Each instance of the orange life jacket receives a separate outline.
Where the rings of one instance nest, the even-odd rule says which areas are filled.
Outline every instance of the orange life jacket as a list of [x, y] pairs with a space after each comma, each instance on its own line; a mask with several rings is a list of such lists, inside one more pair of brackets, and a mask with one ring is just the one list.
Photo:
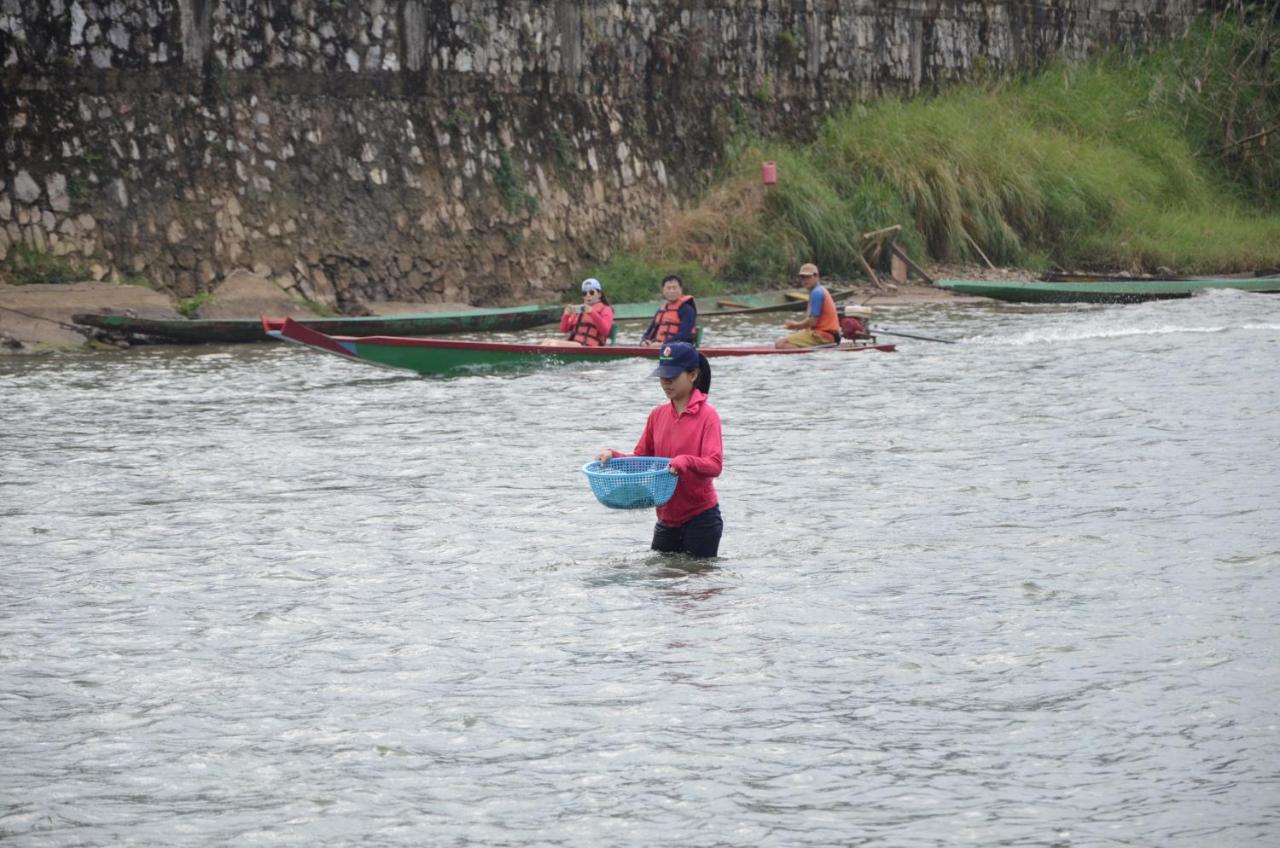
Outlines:
[[[657, 312], [655, 316], [655, 335], [653, 340], [660, 344], [677, 333], [680, 327], [679, 308], [686, 303], [694, 301], [691, 295], [684, 295], [674, 302], [666, 302]], [[696, 339], [696, 326], [690, 329]]]
[[824, 288], [824, 298], [820, 313], [813, 328], [816, 331], [825, 333], [834, 340], [840, 333], [840, 321], [834, 300], [829, 290]]
[[601, 310], [601, 304], [594, 304], [590, 312], [580, 313], [568, 337], [569, 341], [577, 342], [585, 346], [603, 346], [607, 343], [601, 332], [600, 326], [596, 322], [595, 317]]

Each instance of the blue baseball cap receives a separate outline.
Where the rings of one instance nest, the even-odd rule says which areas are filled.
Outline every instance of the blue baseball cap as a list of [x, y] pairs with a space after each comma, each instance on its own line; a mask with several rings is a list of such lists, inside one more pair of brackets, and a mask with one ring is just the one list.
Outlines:
[[663, 378], [674, 378], [680, 374], [700, 367], [700, 359], [696, 348], [686, 342], [671, 342], [663, 345], [660, 352], [658, 367], [649, 376]]
[[582, 282], [581, 287], [582, 292], [587, 292], [591, 290], [601, 291], [602, 289], [601, 283], [596, 278], [587, 278]]

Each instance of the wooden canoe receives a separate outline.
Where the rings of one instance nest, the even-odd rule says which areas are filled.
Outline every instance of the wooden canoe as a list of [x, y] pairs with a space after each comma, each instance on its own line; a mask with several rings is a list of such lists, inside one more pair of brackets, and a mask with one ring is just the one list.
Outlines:
[[1219, 288], [1265, 293], [1280, 292], [1280, 276], [1272, 277], [1225, 278], [1182, 280], [1119, 280], [1063, 282], [1023, 281], [940, 280], [935, 284], [940, 288], [958, 293], [1015, 302], [1055, 302], [1120, 303], [1189, 297], [1204, 290]]
[[[485, 342], [431, 338], [330, 336], [293, 320], [263, 317], [264, 333], [351, 360], [412, 371], [427, 376], [445, 376], [480, 371], [588, 361], [599, 362], [633, 358], [658, 358], [660, 346], [561, 347], [536, 344]], [[894, 344], [846, 344], [781, 350], [770, 346], [706, 347], [699, 349], [707, 358], [770, 355], [794, 356], [828, 352], [895, 351]]]
[[[363, 317], [298, 319], [299, 323], [323, 333], [359, 336], [387, 335], [402, 336], [431, 336], [462, 332], [510, 332], [558, 321], [563, 307], [534, 305], [515, 307], [443, 312], [411, 313]], [[109, 314], [76, 314], [71, 317], [75, 323], [115, 331], [137, 337], [185, 343], [229, 343], [267, 341], [274, 338], [263, 331], [262, 319], [148, 319]]]

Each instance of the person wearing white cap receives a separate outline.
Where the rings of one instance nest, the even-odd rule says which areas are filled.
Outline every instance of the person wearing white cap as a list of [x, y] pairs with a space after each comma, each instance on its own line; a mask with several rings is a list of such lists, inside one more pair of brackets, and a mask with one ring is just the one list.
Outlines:
[[587, 278], [581, 285], [583, 304], [565, 306], [560, 323], [560, 331], [566, 334], [565, 338], [548, 340], [542, 343], [551, 346], [602, 346], [607, 344], [613, 323], [613, 310], [602, 290], [601, 282], [594, 278]]

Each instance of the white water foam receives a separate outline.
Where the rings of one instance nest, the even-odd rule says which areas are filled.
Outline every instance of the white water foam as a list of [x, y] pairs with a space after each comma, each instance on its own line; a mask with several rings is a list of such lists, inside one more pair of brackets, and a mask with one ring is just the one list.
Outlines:
[[1049, 324], [1007, 335], [999, 333], [1000, 318], [993, 322], [996, 331], [963, 338], [964, 343], [997, 346], [1024, 346], [1144, 336], [1183, 335], [1209, 335], [1233, 331], [1256, 332], [1280, 332], [1280, 298], [1230, 290], [1210, 290], [1191, 298], [1122, 305], [1085, 305], [1053, 316]]

